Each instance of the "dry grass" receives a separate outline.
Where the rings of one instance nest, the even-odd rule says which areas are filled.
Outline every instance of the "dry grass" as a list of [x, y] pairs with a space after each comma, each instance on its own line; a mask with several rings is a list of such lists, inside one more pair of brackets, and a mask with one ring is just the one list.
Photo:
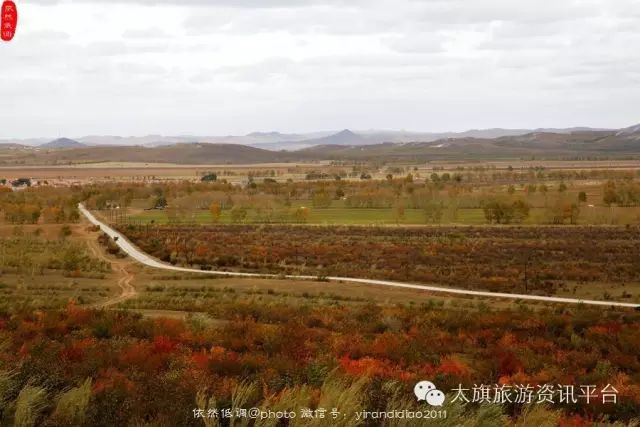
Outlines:
[[84, 421], [87, 409], [91, 398], [92, 386], [92, 380], [89, 378], [80, 386], [63, 393], [59, 397], [53, 417], [57, 421], [62, 425], [71, 426], [81, 426]]
[[14, 427], [31, 427], [36, 426], [41, 413], [47, 407], [47, 392], [45, 388], [27, 385], [21, 391], [15, 403]]

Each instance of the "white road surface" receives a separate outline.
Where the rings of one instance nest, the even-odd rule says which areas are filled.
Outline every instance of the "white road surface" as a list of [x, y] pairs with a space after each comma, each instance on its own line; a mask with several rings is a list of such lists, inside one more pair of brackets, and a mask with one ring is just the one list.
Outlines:
[[[443, 287], [420, 285], [400, 282], [342, 277], [327, 277], [326, 279], [331, 281], [356, 283], [368, 285], [402, 288], [439, 293], [519, 300], [537, 301], [551, 303], [582, 304], [587, 305], [612, 307], [640, 308], [639, 304], [609, 301], [586, 300], [570, 298], [540, 296], [519, 294], [478, 291]], [[208, 271], [174, 266], [160, 261], [148, 255], [134, 245], [123, 235], [106, 224], [100, 221], [80, 203], [79, 210], [92, 224], [99, 226], [102, 231], [109, 235], [124, 252], [137, 261], [149, 267], [160, 269], [182, 272], [239, 277], [256, 277], [316, 280], [317, 276], [303, 276], [293, 275], [285, 276], [269, 274], [263, 274], [217, 271]]]

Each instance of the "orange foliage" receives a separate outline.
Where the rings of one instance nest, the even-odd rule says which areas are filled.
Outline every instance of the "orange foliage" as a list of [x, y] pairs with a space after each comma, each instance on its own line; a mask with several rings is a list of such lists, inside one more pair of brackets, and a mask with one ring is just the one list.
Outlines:
[[393, 333], [384, 333], [378, 336], [377, 336], [373, 343], [372, 350], [375, 355], [380, 357], [391, 357], [393, 353], [398, 351], [403, 345], [405, 340], [397, 334]]
[[150, 346], [146, 343], [134, 343], [123, 350], [123, 351], [120, 357], [120, 361], [123, 365], [127, 365], [142, 366], [148, 363], [151, 355], [151, 350]]
[[85, 324], [87, 323], [91, 316], [91, 312], [89, 310], [80, 307], [76, 305], [75, 301], [71, 300], [67, 305], [66, 310], [67, 320], [68, 324], [74, 325]]
[[79, 362], [83, 360], [86, 350], [94, 345], [95, 345], [96, 340], [92, 338], [89, 338], [73, 342], [62, 350], [59, 355], [60, 360], [65, 361], [75, 362]]
[[559, 427], [592, 427], [594, 423], [583, 418], [579, 415], [574, 415], [572, 416], [563, 416], [559, 421]]
[[97, 394], [110, 389], [122, 387], [129, 393], [133, 392], [135, 388], [135, 384], [126, 377], [126, 375], [114, 368], [109, 368], [106, 370], [101, 372], [93, 387], [93, 393]]
[[164, 336], [156, 336], [154, 339], [154, 352], [162, 354], [165, 353], [170, 353], [175, 350], [177, 346], [177, 342], [168, 337]]
[[396, 367], [387, 362], [368, 357], [356, 360], [351, 359], [347, 356], [340, 359], [340, 365], [344, 371], [353, 376], [362, 376], [367, 375], [383, 377], [393, 377], [396, 372]]
[[438, 368], [438, 372], [445, 375], [450, 375], [457, 378], [468, 378], [471, 374], [471, 370], [465, 363], [454, 356], [450, 356], [442, 359]]
[[160, 318], [155, 320], [156, 326], [159, 332], [158, 334], [173, 338], [180, 336], [186, 329], [185, 324], [181, 320], [175, 319], [164, 318]]

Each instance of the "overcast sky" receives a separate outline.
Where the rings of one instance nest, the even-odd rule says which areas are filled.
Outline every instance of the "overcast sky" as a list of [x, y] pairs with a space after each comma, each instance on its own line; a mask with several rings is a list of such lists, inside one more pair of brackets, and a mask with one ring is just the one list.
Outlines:
[[640, 0], [158, 0], [117, 2], [104, 0], [15, 0], [20, 14], [17, 33], [12, 43], [0, 42], [0, 137], [166, 134], [221, 135], [275, 130], [289, 132], [343, 129], [400, 129], [420, 131], [451, 131], [496, 127], [520, 128], [577, 126], [624, 127], [640, 122]]

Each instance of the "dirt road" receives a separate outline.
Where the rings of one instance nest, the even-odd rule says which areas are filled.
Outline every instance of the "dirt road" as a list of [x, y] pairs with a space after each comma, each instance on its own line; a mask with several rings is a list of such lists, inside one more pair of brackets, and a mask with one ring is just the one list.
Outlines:
[[110, 263], [119, 276], [117, 284], [120, 289], [120, 294], [92, 306], [94, 308], [108, 308], [128, 300], [137, 296], [137, 292], [132, 283], [135, 276], [127, 268], [131, 269], [131, 262], [127, 260], [114, 260], [107, 257], [96, 241], [90, 238], [86, 240], [89, 247], [94, 256], [107, 262]]

